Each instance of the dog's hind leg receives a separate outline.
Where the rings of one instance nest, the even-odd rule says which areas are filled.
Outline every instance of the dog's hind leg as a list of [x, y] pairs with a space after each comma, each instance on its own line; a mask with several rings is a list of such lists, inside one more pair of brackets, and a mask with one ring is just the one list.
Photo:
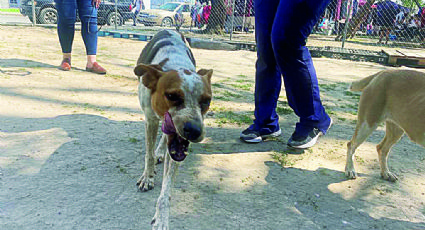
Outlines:
[[357, 126], [354, 134], [352, 138], [347, 144], [347, 156], [345, 169], [345, 173], [347, 177], [351, 179], [355, 179], [356, 177], [356, 173], [354, 167], [354, 155], [356, 150], [370, 135], [376, 128], [378, 126], [369, 127], [369, 126], [366, 121], [362, 120], [358, 120], [357, 122]]
[[156, 164], [159, 164], [163, 162], [164, 161], [164, 157], [168, 150], [167, 149], [167, 138], [166, 134], [162, 134], [162, 136], [158, 145], [157, 149], [155, 151], [155, 160]]
[[155, 163], [154, 153], [154, 149], [156, 141], [159, 124], [159, 119], [155, 118], [146, 118], [145, 129], [146, 148], [145, 159], [145, 166], [143, 174], [136, 183], [141, 191], [147, 191], [154, 188]]
[[170, 154], [165, 154], [164, 170], [163, 179], [161, 193], [157, 201], [156, 208], [156, 212], [151, 223], [153, 225], [152, 229], [158, 230], [160, 229], [162, 230], [169, 229], [168, 222], [169, 224], [170, 209], [171, 191], [173, 184], [174, 179], [178, 169], [178, 163], [171, 159]]
[[390, 172], [388, 167], [388, 163], [387, 163], [389, 152], [394, 144], [398, 142], [402, 136], [403, 136], [404, 132], [398, 125], [392, 122], [387, 120], [386, 123], [386, 133], [384, 139], [377, 145], [377, 149], [379, 160], [381, 171], [381, 177], [386, 180], [393, 182], [394, 182], [398, 179], [396, 175]]

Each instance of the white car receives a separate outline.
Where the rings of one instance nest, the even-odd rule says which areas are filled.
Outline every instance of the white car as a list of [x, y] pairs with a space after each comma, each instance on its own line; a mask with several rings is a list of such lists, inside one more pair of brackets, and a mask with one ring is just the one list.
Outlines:
[[146, 26], [150, 26], [159, 25], [165, 27], [170, 27], [176, 24], [175, 20], [175, 16], [177, 12], [181, 12], [184, 20], [182, 25], [189, 26], [191, 22], [190, 12], [191, 10], [191, 6], [189, 3], [179, 2], [169, 2], [160, 6], [159, 9], [155, 9], [141, 10], [138, 16], [138, 21]]

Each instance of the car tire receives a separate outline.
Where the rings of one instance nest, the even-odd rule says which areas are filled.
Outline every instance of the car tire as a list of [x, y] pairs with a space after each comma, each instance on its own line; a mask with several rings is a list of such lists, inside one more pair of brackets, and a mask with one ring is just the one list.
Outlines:
[[117, 21], [117, 25], [120, 26], [124, 25], [123, 24], [123, 18], [119, 13], [115, 14], [115, 12], [112, 12], [108, 14], [107, 19], [107, 24], [110, 25], [115, 25], [115, 20]]
[[45, 8], [41, 10], [38, 17], [38, 22], [39, 20], [40, 24], [57, 24], [58, 18], [57, 10], [53, 8]]
[[173, 22], [171, 18], [167, 17], [163, 19], [161, 23], [161, 27], [169, 27], [173, 26]]

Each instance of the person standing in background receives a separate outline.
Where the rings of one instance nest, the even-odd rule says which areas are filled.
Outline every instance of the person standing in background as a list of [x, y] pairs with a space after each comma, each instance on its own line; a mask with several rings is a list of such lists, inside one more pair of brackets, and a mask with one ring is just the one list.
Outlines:
[[281, 89], [282, 77], [283, 76], [288, 103], [300, 120], [296, 125], [295, 130], [288, 141], [287, 145], [293, 148], [298, 148], [302, 149], [312, 147], [316, 142], [319, 136], [326, 133], [332, 123], [321, 102], [317, 77], [310, 53], [306, 46], [306, 40], [331, 0], [284, 0], [268, 1], [256, 0], [254, 4], [255, 10], [255, 30], [257, 49], [255, 84], [255, 107], [253, 124], [240, 133], [241, 140], [250, 143], [260, 143], [264, 138], [280, 136], [281, 132], [276, 111], [277, 103]]
[[136, 26], [137, 17], [140, 12], [144, 7], [143, 6], [142, 8], [143, 4], [142, 0], [134, 0], [132, 5], [133, 9], [132, 8], [133, 16], [133, 26]]
[[98, 33], [97, 24], [97, 9], [101, 1], [102, 0], [55, 0], [58, 16], [58, 23], [57, 27], [58, 35], [63, 55], [63, 59], [59, 68], [62, 70], [67, 71], [71, 70], [71, 56], [72, 46], [74, 38], [76, 17], [78, 12], [79, 17], [81, 20], [81, 33], [85, 45], [87, 57], [86, 71], [87, 71], [99, 74], [106, 74], [106, 70], [96, 62]]

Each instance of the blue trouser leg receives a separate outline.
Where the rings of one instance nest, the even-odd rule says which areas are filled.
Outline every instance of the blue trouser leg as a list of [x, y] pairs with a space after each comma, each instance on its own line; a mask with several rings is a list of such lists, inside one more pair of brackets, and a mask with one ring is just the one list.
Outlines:
[[74, 37], [76, 16], [77, 8], [80, 19], [82, 27], [81, 31], [86, 50], [86, 55], [96, 55], [97, 47], [97, 9], [92, 6], [91, 0], [55, 0], [57, 5], [58, 17], [58, 31], [59, 39], [62, 49], [62, 53], [71, 53], [72, 49], [72, 45]]
[[255, 84], [255, 109], [254, 113], [255, 117], [253, 130], [258, 130], [262, 134], [266, 134], [277, 131], [279, 129], [278, 116], [275, 111], [281, 88], [281, 74], [278, 69], [276, 61], [274, 57], [271, 41], [271, 34], [274, 18], [279, 2], [277, 1], [267, 1], [256, 0], [254, 3], [256, 17], [255, 22], [256, 33], [257, 53]]
[[71, 53], [74, 36], [75, 28], [76, 14], [77, 4], [75, 0], [55, 0], [57, 8], [58, 16], [58, 20], [57, 29], [60, 43], [63, 53]]
[[278, 118], [275, 111], [277, 99], [279, 95], [281, 84], [281, 73], [283, 76], [288, 102], [291, 107], [300, 118], [300, 122], [297, 123], [296, 130], [299, 134], [304, 135], [314, 127], [318, 128], [325, 133], [330, 121], [329, 117], [326, 113], [321, 103], [317, 77], [309, 51], [305, 46], [305, 42], [313, 27], [328, 4], [329, 0], [281, 0], [276, 4], [263, 1], [255, 1], [256, 17], [256, 28], [258, 49], [257, 53], [258, 57], [257, 63], [256, 82], [256, 106], [255, 113], [256, 119], [254, 123], [260, 128], [267, 127], [273, 131], [273, 127], [278, 127]]
[[97, 32], [98, 32], [97, 23], [97, 10], [92, 4], [92, 0], [77, 0], [79, 16], [81, 20], [82, 27], [81, 31], [83, 39], [86, 49], [86, 55], [96, 55], [97, 51], [97, 41], [98, 37]]

